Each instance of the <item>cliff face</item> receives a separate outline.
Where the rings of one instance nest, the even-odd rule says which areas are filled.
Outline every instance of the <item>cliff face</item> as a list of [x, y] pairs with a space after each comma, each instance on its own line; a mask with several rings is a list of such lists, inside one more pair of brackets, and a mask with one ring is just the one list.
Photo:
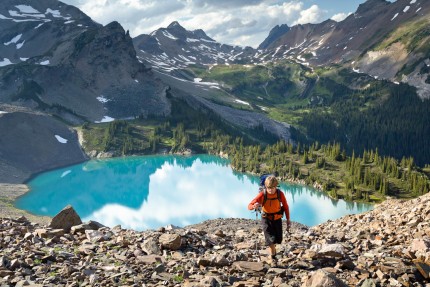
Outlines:
[[[66, 286], [77, 284], [106, 286], [111, 285], [180, 286], [428, 286], [430, 273], [430, 194], [418, 198], [410, 201], [388, 200], [371, 211], [363, 214], [352, 215], [311, 228], [294, 223], [290, 234], [285, 233], [284, 241], [277, 249], [278, 264], [275, 268], [268, 265], [268, 255], [263, 247], [263, 236], [259, 221], [240, 219], [216, 219], [183, 228], [168, 227], [140, 232], [125, 230], [118, 226], [111, 228], [101, 226], [94, 221], [74, 226], [68, 231], [32, 224], [23, 217], [16, 219], [0, 218], [0, 264], [1, 284], [12, 285], [38, 284], [45, 286]], [[69, 207], [58, 214], [49, 225], [57, 227], [69, 226], [69, 222], [81, 222]]]

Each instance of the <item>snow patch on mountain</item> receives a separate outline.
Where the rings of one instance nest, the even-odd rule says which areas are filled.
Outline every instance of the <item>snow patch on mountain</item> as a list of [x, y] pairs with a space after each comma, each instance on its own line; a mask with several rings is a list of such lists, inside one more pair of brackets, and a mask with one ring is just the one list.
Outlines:
[[24, 45], [25, 41], [25, 39], [23, 42], [19, 43], [16, 45], [16, 49], [19, 49]]
[[245, 105], [249, 105], [247, 106], [251, 105], [247, 102], [237, 99], [235, 99], [235, 102]]
[[106, 98], [102, 95], [96, 98], [99, 102], [104, 103], [106, 103], [110, 101], [110, 100]]
[[56, 138], [58, 142], [65, 144], [69, 141], [68, 140], [61, 137], [62, 136], [56, 135], [55, 134], [55, 138]]
[[41, 12], [36, 12], [39, 14], [28, 13], [22, 12], [22, 10], [16, 6], [14, 7], [16, 7], [21, 11], [10, 10], [8, 11], [10, 16], [15, 17], [28, 17], [41, 18], [45, 18], [45, 15], [40, 13]]
[[191, 43], [196, 42], [200, 42], [200, 39], [187, 38], [186, 41]]
[[58, 18], [62, 17], [60, 11], [58, 10], [53, 10], [49, 8], [48, 7], [45, 13], [46, 14], [50, 14], [54, 17]]
[[179, 39], [175, 37], [167, 31], [163, 31], [162, 33], [164, 33], [162, 34], [168, 38], [173, 39], [171, 40], [175, 40]]
[[15, 7], [19, 9], [21, 13], [38, 14], [40, 14], [40, 12], [32, 7], [27, 5], [16, 5]]
[[102, 123], [111, 122], [115, 120], [114, 118], [108, 116], [104, 116], [102, 120], [98, 121], [95, 121], [95, 123]]
[[5, 42], [4, 45], [7, 46], [13, 43], [15, 43], [15, 44], [19, 41], [22, 36], [22, 34], [20, 34], [12, 38], [9, 42]]
[[0, 67], [9, 65], [13, 64], [8, 58], [4, 58], [1, 62], [0, 60]]

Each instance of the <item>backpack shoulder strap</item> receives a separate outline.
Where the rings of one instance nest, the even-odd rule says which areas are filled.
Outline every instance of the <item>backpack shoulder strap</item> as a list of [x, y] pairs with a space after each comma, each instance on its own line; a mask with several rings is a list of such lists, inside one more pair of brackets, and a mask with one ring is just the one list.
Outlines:
[[264, 206], [265, 202], [266, 204], [267, 198], [267, 191], [265, 187], [263, 189], [263, 196], [264, 194], [262, 206]]
[[[264, 207], [265, 202], [266, 204], [267, 198], [267, 191], [265, 187], [263, 190], [264, 197], [262, 206], [263, 205]], [[281, 198], [280, 189], [277, 189], [277, 200], [281, 203], [282, 203]]]

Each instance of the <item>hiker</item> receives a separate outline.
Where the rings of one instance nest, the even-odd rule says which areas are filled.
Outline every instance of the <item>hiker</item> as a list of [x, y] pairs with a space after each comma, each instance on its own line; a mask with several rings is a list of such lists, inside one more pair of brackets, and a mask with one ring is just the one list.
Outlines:
[[278, 184], [278, 180], [275, 176], [271, 175], [262, 180], [263, 186], [262, 190], [259, 193], [248, 205], [248, 209], [257, 211], [261, 208], [262, 217], [261, 221], [264, 233], [266, 246], [268, 246], [270, 251], [271, 259], [270, 265], [276, 266], [276, 248], [275, 244], [281, 244], [283, 238], [282, 221], [283, 213], [285, 212], [287, 223], [287, 229], [288, 233], [291, 225], [290, 218], [289, 208], [284, 194], [281, 190], [277, 188]]

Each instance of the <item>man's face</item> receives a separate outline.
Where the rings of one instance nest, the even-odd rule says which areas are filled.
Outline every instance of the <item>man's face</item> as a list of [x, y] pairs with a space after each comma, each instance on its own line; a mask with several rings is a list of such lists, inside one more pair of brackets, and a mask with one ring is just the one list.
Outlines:
[[266, 188], [269, 194], [271, 194], [275, 193], [276, 189], [276, 187], [268, 187]]

